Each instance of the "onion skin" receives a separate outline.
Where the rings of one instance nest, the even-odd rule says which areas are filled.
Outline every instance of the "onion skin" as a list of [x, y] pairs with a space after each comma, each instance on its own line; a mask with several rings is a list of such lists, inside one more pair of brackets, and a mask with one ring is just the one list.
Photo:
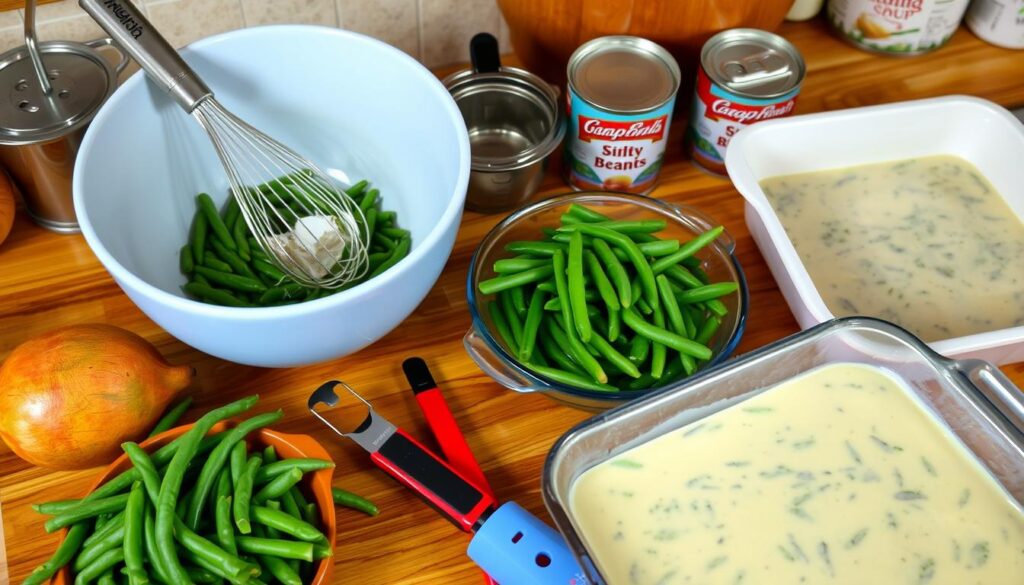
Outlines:
[[55, 329], [25, 342], [15, 348], [0, 368], [0, 437], [20, 457], [33, 464], [56, 469], [82, 469], [108, 463], [121, 453], [121, 442], [142, 439], [159, 418], [167, 405], [189, 385], [195, 373], [190, 366], [170, 366], [152, 345], [134, 333], [110, 325], [88, 324]]

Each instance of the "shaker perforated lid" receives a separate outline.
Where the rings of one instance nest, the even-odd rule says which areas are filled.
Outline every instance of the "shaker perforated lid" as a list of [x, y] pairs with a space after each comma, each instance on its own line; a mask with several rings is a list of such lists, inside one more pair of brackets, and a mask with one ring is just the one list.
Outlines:
[[52, 87], [50, 95], [44, 94], [26, 47], [22, 46], [0, 55], [0, 145], [18, 145], [46, 142], [76, 131], [89, 122], [116, 87], [116, 75], [112, 66], [98, 53], [88, 46], [72, 42], [52, 41], [39, 44], [39, 52]]

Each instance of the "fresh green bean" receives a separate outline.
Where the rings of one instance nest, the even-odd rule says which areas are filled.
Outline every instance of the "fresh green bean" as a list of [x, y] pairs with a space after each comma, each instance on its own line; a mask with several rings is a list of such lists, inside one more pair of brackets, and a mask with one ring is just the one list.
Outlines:
[[501, 341], [504, 341], [506, 347], [509, 348], [510, 353], [514, 353], [515, 344], [513, 336], [506, 320], [499, 302], [496, 300], [487, 303], [487, 307], [491, 318], [492, 323], [499, 335]]
[[251, 307], [249, 303], [237, 297], [230, 292], [197, 282], [191, 282], [185, 284], [182, 288], [188, 294], [220, 305], [236, 307]]
[[[709, 343], [721, 324], [721, 320], [717, 316], [712, 316], [707, 319], [700, 328], [700, 329], [695, 339], [696, 342], [705, 345]], [[701, 358], [705, 360], [709, 358]]]
[[658, 379], [653, 377], [649, 372], [643, 372], [640, 377], [630, 381], [627, 385], [628, 389], [633, 390], [643, 390], [655, 387], [658, 382]]
[[549, 242], [525, 241], [514, 241], [505, 245], [504, 249], [509, 252], [519, 254], [525, 254], [534, 256], [549, 257], [553, 256], [556, 250], [567, 251], [567, 245], [561, 243]]
[[595, 347], [599, 353], [613, 365], [624, 373], [633, 378], [639, 377], [640, 373], [637, 367], [628, 359], [619, 352], [607, 341], [595, 331], [591, 338], [591, 345]]
[[123, 544], [123, 557], [127, 570], [127, 576], [131, 585], [142, 585], [150, 581], [143, 565], [143, 546], [144, 515], [147, 496], [141, 482], [135, 482], [131, 489], [125, 509], [125, 518]]
[[[651, 349], [651, 368], [650, 372], [653, 377], [660, 379], [663, 375], [667, 357], [667, 346], [657, 340], [652, 340]], [[653, 308], [653, 320], [655, 326], [664, 329], [665, 325], [665, 318], [661, 307]]]
[[711, 299], [704, 302], [704, 305], [713, 313], [720, 317], [724, 317], [728, 314], [728, 310], [726, 306], [718, 299]]
[[684, 337], [689, 337], [687, 332], [683, 315], [676, 300], [668, 279], [663, 273], [655, 278], [658, 285], [665, 317], [667, 318], [670, 330]]
[[302, 519], [302, 513], [294, 496], [299, 491], [297, 486], [294, 486], [286, 492], [280, 497], [281, 506], [285, 513], [295, 518]]
[[257, 503], [262, 503], [268, 500], [277, 498], [301, 480], [303, 475], [301, 471], [294, 468], [275, 477], [260, 489], [252, 499]]
[[85, 585], [95, 580], [107, 570], [124, 561], [124, 552], [122, 548], [114, 548], [105, 552], [88, 565], [82, 568], [75, 576], [74, 585]]
[[79, 499], [71, 499], [67, 500], [59, 500], [29, 505], [34, 511], [41, 514], [52, 515], [60, 514], [76, 507], [83, 502]]
[[194, 425], [179, 438], [180, 445], [170, 462], [164, 476], [156, 508], [156, 518], [155, 533], [158, 553], [165, 568], [168, 578], [175, 582], [187, 581], [187, 576], [178, 558], [174, 544], [174, 539], [177, 534], [175, 510], [187, 466], [197, 451], [201, 440], [217, 422], [240, 414], [250, 409], [259, 399], [255, 396], [250, 396], [213, 410], [198, 419]]
[[[215, 585], [222, 582], [222, 577], [221, 577], [210, 571], [199, 567], [189, 566], [185, 566], [185, 570], [191, 582], [201, 585]], [[248, 583], [254, 583], [251, 579]]]
[[300, 540], [310, 542], [326, 542], [326, 537], [314, 526], [292, 516], [285, 512], [262, 506], [252, 506], [251, 515], [254, 521]]
[[689, 355], [680, 353], [679, 356], [684, 369], [684, 373], [688, 376], [696, 372], [697, 366], [695, 359]]
[[528, 361], [531, 355], [533, 355], [537, 339], [537, 335], [543, 316], [543, 307], [545, 299], [545, 292], [537, 288], [535, 288], [531, 296], [527, 314], [523, 328], [523, 333], [520, 342], [518, 356], [521, 361]]
[[606, 383], [608, 379], [606, 374], [578, 337], [572, 319], [568, 289], [566, 281], [565, 257], [562, 251], [558, 249], [552, 257], [553, 270], [558, 298], [562, 304], [561, 314], [564, 321], [564, 328], [563, 332], [568, 342], [568, 349], [582, 369], [596, 381], [602, 384]]
[[590, 224], [581, 224], [574, 226], [564, 226], [558, 230], [574, 229], [582, 234], [590, 235], [615, 245], [624, 250], [639, 276], [645, 299], [652, 308], [658, 307], [658, 293], [651, 268], [643, 254], [634, 242], [627, 236], [609, 229]]
[[639, 335], [643, 335], [651, 340], [676, 350], [682, 353], [686, 353], [698, 359], [710, 359], [711, 351], [707, 346], [673, 333], [659, 326], [648, 323], [631, 307], [622, 313], [624, 323]]
[[649, 234], [664, 230], [667, 226], [667, 222], [662, 219], [652, 219], [650, 220], [608, 220], [593, 224], [626, 234]]
[[[245, 582], [254, 577], [259, 576], [259, 568], [242, 560], [238, 556], [230, 554], [207, 539], [195, 533], [179, 520], [174, 523], [173, 536], [182, 547], [198, 557], [203, 558], [221, 569], [229, 579]], [[159, 529], [159, 517], [157, 520]], [[239, 549], [244, 550], [240, 545]], [[159, 538], [159, 530], [157, 534]], [[187, 575], [185, 577], [187, 583]]]
[[101, 541], [110, 537], [111, 533], [116, 532], [119, 528], [123, 527], [124, 515], [123, 511], [114, 516], [86, 538], [81, 547], [83, 550], [91, 548]]
[[477, 287], [480, 293], [487, 295], [491, 294], [495, 294], [501, 291], [546, 279], [552, 275], [553, 269], [550, 264], [529, 269], [512, 274], [508, 274], [496, 277], [480, 282]]
[[248, 536], [240, 536], [236, 539], [239, 550], [245, 553], [271, 556], [288, 559], [295, 559], [308, 562], [313, 562], [313, 544], [308, 542], [292, 541], [280, 539], [273, 539]]
[[584, 220], [577, 217], [567, 212], [560, 215], [560, 225], [572, 225], [580, 223], [584, 223]]
[[655, 274], [659, 274], [665, 270], [670, 266], [677, 265], [686, 258], [690, 257], [720, 236], [724, 231], [724, 227], [718, 226], [697, 236], [684, 244], [674, 253], [658, 259], [651, 267]]
[[356, 197], [361, 196], [368, 185], [368, 181], [364, 179], [359, 181], [346, 189], [345, 192], [349, 197]]
[[194, 257], [194, 264], [202, 264], [204, 261], [205, 245], [208, 231], [208, 226], [205, 214], [201, 210], [197, 208], [192, 224], [191, 237], [191, 243], [192, 253]]
[[[585, 372], [573, 361], [568, 352], [567, 347], [557, 343], [546, 328], [542, 328], [539, 333], [541, 346], [547, 356], [555, 362], [563, 370], [579, 375], [584, 376]], [[552, 325], [549, 321], [548, 326]]]
[[246, 262], [235, 251], [228, 249], [219, 242], [215, 240], [212, 244], [213, 249], [217, 256], [231, 267], [233, 272], [238, 275], [255, 279], [256, 275]]
[[512, 307], [517, 315], [520, 319], [524, 318], [527, 311], [525, 299], [524, 287], [515, 287], [502, 292], [507, 293], [507, 295]]
[[283, 417], [283, 411], [279, 409], [276, 411], [258, 415], [243, 421], [226, 433], [224, 439], [214, 449], [205, 462], [195, 483], [192, 500], [190, 500], [185, 522], [190, 529], [194, 530], [198, 527], [200, 518], [210, 490], [213, 486], [230, 454], [230, 450], [249, 433], [277, 422]]
[[281, 282], [286, 279], [286, 274], [273, 264], [261, 259], [254, 259], [251, 263], [256, 272], [268, 278], [272, 283], [276, 284]]
[[598, 292], [608, 311], [618, 311], [621, 307], [619, 300], [616, 295], [613, 287], [602, 267], [600, 262], [595, 254], [589, 250], [583, 253], [592, 279]]
[[245, 261], [249, 261], [252, 259], [249, 246], [247, 241], [248, 229], [247, 225], [243, 218], [239, 218], [234, 224], [232, 230], [232, 235], [236, 245], [238, 256]]
[[[394, 227], [381, 227], [380, 224], [384, 221], [380, 219], [378, 221], [378, 230], [384, 235], [394, 239], [408, 238], [411, 237], [411, 233], [406, 229]], [[384, 213], [379, 213], [378, 218], [382, 217]]]
[[368, 278], [374, 278], [390, 268], [396, 264], [407, 255], [411, 247], [411, 238], [402, 238], [397, 244], [390, 257], [369, 273]]
[[569, 206], [567, 212], [568, 214], [577, 218], [584, 222], [595, 223], [607, 221], [611, 221], [611, 218], [587, 207], [574, 203]]
[[280, 558], [270, 555], [259, 555], [258, 558], [260, 562], [275, 579], [285, 585], [302, 585], [302, 580], [297, 572], [286, 562]]
[[23, 585], [41, 585], [50, 579], [56, 572], [69, 563], [77, 553], [86, 537], [88, 528], [85, 522], [80, 522], [73, 525], [66, 534], [63, 540], [51, 558], [38, 567], [23, 581]]
[[133, 442], [124, 442], [121, 446], [131, 462], [138, 471], [144, 487], [151, 503], [155, 506], [158, 500], [161, 481], [160, 475], [148, 454], [138, 445]]
[[227, 552], [231, 554], [237, 555], [237, 549], [234, 537], [234, 527], [231, 520], [232, 497], [221, 495], [216, 498], [214, 510], [214, 517], [217, 539], [222, 548]]
[[279, 461], [278, 454], [277, 456], [276, 450], [273, 445], [267, 445], [264, 449], [262, 455], [264, 465], [265, 464], [275, 463]]
[[506, 274], [515, 273], [542, 266], [550, 266], [550, 261], [542, 258], [508, 258], [495, 261], [493, 268], [494, 272], [498, 274]]
[[631, 341], [628, 356], [631, 362], [638, 365], [645, 363], [649, 355], [651, 342], [648, 338], [642, 335], [635, 335]]
[[738, 284], [734, 282], [723, 282], [706, 285], [678, 293], [674, 296], [679, 304], [689, 304], [711, 300], [730, 294], [738, 289]]
[[664, 274], [681, 285], [685, 289], [695, 288], [703, 285], [703, 283], [698, 279], [687, 269], [678, 265], [668, 267]]
[[509, 294], [511, 289], [507, 289], [498, 293], [497, 300], [504, 316], [510, 332], [512, 336], [512, 344], [510, 347], [513, 351], [520, 346], [523, 330], [523, 323], [513, 305]]
[[335, 504], [349, 508], [354, 509], [370, 516], [375, 516], [379, 514], [379, 509], [374, 503], [367, 499], [352, 492], [336, 487], [332, 487], [332, 497]]
[[114, 579], [113, 574], [113, 569], [107, 569], [96, 581], [97, 585], [117, 585], [117, 583]]
[[600, 239], [596, 239], [593, 245], [593, 249], [596, 255], [605, 266], [607, 270], [607, 275], [616, 288], [618, 292], [621, 307], [627, 307], [631, 306], [633, 297], [630, 284], [630, 280], [625, 269], [616, 257], [607, 243]]
[[166, 584], [170, 583], [160, 557], [157, 552], [155, 534], [155, 520], [153, 516], [151, 505], [147, 505], [144, 510], [143, 523], [143, 547], [147, 558], [150, 564], [153, 574], [160, 583]]
[[617, 388], [604, 383], [595, 382], [587, 377], [567, 371], [549, 367], [540, 366], [536, 364], [527, 364], [528, 368], [545, 377], [556, 382], [579, 388], [604, 392], [618, 392]]
[[[545, 292], [553, 295], [557, 292], [555, 287], [554, 278], [537, 283], [536, 288]], [[550, 265], [550, 260], [546, 262]]]
[[267, 287], [257, 279], [241, 275], [222, 272], [208, 268], [204, 266], [196, 266], [195, 271], [208, 279], [212, 282], [241, 292], [250, 292], [261, 293], [266, 291]]
[[607, 336], [609, 341], [614, 343], [619, 339], [621, 332], [621, 323], [620, 310], [608, 310], [608, 323]]
[[589, 342], [592, 334], [592, 327], [586, 310], [585, 291], [583, 280], [583, 253], [582, 234], [578, 232], [571, 232], [567, 262], [567, 282], [571, 320], [567, 320], [567, 327], [575, 327], [580, 339], [585, 343]]
[[185, 397], [166, 412], [149, 433], [148, 437], [152, 437], [165, 431], [173, 427], [192, 404], [192, 397]]
[[236, 443], [232, 449], [229, 458], [229, 463], [230, 477], [232, 485], [236, 485], [239, 480], [246, 461], [247, 453], [247, 447], [244, 440]]
[[128, 494], [122, 494], [88, 502], [84, 502], [77, 506], [53, 517], [45, 522], [44, 527], [47, 533], [51, 533], [59, 529], [105, 513], [116, 512], [123, 510], [127, 502]]
[[225, 225], [234, 225], [240, 215], [241, 211], [240, 207], [234, 196], [229, 193], [227, 201], [222, 215]]
[[237, 482], [235, 482], [232, 506], [235, 524], [241, 534], [249, 534], [251, 530], [250, 517], [250, 504], [252, 497], [255, 477], [262, 463], [262, 459], [256, 455], [248, 459]]
[[370, 239], [372, 243], [388, 251], [394, 250], [397, 245], [397, 241], [380, 233], [375, 233], [371, 235]]
[[235, 243], [228, 229], [223, 220], [217, 211], [216, 207], [209, 195], [205, 193], [201, 193], [196, 196], [196, 200], [198, 207], [205, 217], [209, 228], [215, 237], [222, 245], [231, 250], [236, 250]]
[[184, 274], [192, 274], [194, 267], [194, 258], [190, 244], [186, 244], [180, 249], [179, 256], [179, 269]]
[[303, 473], [325, 469], [334, 468], [334, 463], [327, 460], [312, 458], [291, 458], [277, 461], [266, 464], [260, 467], [255, 477], [255, 485], [262, 485], [269, 481], [275, 477], [296, 468]]
[[214, 270], [230, 273], [234, 272], [233, 268], [228, 264], [219, 259], [213, 252], [207, 254], [205, 260], [201, 265]]
[[375, 188], [371, 188], [363, 197], [359, 205], [360, 210], [365, 214], [376, 202], [379, 195], [379, 190]]
[[111, 531], [105, 533], [103, 537], [96, 540], [90, 543], [83, 543], [80, 551], [71, 566], [74, 572], [79, 572], [98, 558], [104, 553], [112, 549], [123, 547], [124, 536], [125, 532], [125, 516], [121, 515]]

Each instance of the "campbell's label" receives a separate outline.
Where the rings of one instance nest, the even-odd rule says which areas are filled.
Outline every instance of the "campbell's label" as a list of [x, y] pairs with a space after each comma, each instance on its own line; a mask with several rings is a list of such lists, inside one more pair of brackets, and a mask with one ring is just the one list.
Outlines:
[[580, 190], [608, 190], [641, 193], [647, 192], [655, 185], [663, 160], [674, 98], [655, 110], [635, 115], [610, 113], [599, 110], [578, 96], [570, 87], [567, 93], [569, 114], [565, 151], [566, 179], [571, 186]]
[[794, 111], [799, 87], [781, 97], [772, 99], [752, 99], [738, 96], [711, 81], [701, 67], [698, 74], [690, 121], [687, 131], [687, 139], [692, 158], [707, 169], [720, 174], [725, 174], [724, 157], [731, 138], [744, 127], [755, 123], [791, 115]]
[[917, 54], [933, 50], [945, 44], [956, 30], [968, 6], [969, 0], [829, 0], [827, 11], [829, 22], [849, 41], [861, 47], [878, 52], [901, 54]]

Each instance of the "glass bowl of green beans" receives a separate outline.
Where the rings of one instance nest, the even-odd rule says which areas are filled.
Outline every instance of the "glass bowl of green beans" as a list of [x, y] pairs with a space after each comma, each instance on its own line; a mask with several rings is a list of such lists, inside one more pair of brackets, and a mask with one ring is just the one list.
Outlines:
[[725, 229], [699, 210], [639, 195], [608, 192], [579, 192], [543, 200], [514, 211], [487, 234], [474, 253], [467, 280], [467, 296], [473, 324], [463, 341], [468, 353], [483, 371], [508, 388], [520, 392], [543, 392], [555, 400], [588, 410], [603, 410], [680, 381], [727, 360], [738, 344], [745, 328], [749, 291], [740, 265], [734, 254], [735, 244]]

